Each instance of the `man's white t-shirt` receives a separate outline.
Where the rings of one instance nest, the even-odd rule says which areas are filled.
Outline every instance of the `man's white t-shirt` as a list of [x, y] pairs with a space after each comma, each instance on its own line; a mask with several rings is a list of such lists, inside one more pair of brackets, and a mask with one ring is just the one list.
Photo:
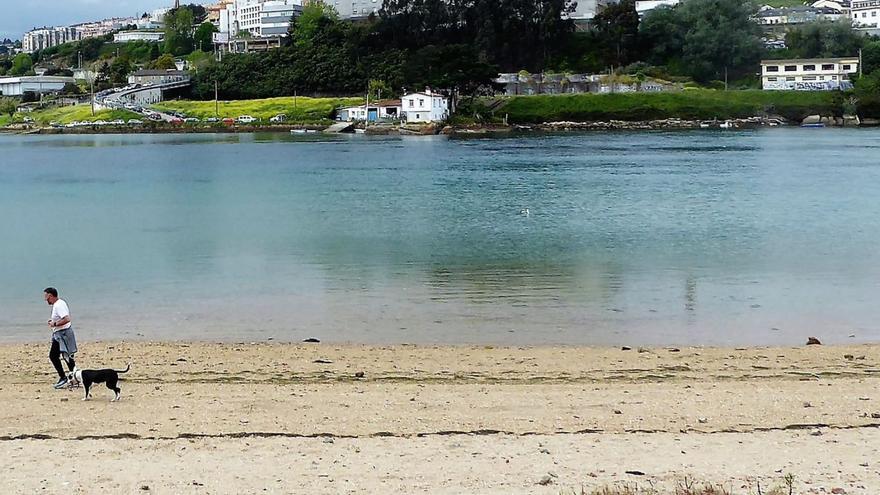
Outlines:
[[[60, 298], [53, 304], [52, 309], [51, 320], [55, 322], [59, 321], [66, 317], [70, 316], [69, 308], [66, 302]], [[68, 324], [58, 327], [56, 327], [55, 331], [68, 329], [71, 327], [71, 323], [66, 323]]]

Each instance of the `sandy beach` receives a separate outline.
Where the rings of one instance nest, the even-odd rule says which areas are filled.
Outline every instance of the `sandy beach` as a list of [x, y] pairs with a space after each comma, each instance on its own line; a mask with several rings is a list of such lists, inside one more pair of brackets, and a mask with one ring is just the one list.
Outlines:
[[880, 346], [724, 349], [716, 348], [665, 348], [637, 349], [566, 347], [538, 348], [298, 345], [267, 343], [85, 343], [78, 357], [82, 367], [133, 366], [121, 384], [123, 401], [111, 404], [112, 393], [98, 385], [90, 402], [82, 402], [82, 389], [56, 391], [44, 345], [0, 345], [0, 363], [6, 378], [0, 386], [0, 458], [4, 459], [1, 493], [582, 493], [610, 487], [668, 494], [690, 483], [709, 483], [735, 494], [772, 493], [773, 487], [789, 489], [785, 477], [793, 474], [793, 493], [880, 493]]

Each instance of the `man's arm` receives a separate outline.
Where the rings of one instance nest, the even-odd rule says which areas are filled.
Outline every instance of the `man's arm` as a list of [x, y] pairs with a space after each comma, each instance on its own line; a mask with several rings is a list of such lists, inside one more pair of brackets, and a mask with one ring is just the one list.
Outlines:
[[63, 326], [71, 322], [70, 316], [65, 316], [65, 317], [57, 321], [52, 322], [52, 321], [49, 322], [49, 326], [53, 328]]

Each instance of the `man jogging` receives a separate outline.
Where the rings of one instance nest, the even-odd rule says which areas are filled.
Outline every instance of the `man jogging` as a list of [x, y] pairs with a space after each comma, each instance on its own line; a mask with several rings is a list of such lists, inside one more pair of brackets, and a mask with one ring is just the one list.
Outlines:
[[52, 308], [51, 316], [48, 322], [48, 326], [53, 332], [49, 357], [59, 376], [58, 382], [53, 386], [56, 390], [68, 385], [68, 380], [64, 372], [61, 361], [61, 355], [66, 359], [69, 370], [73, 371], [75, 367], [74, 357], [77, 350], [75, 336], [72, 327], [69, 308], [66, 302], [58, 297], [57, 289], [49, 287], [44, 290], [44, 299]]

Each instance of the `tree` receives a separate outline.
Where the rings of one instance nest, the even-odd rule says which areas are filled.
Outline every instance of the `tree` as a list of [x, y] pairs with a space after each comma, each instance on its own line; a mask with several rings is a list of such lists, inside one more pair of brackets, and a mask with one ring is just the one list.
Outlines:
[[153, 68], [157, 70], [172, 70], [177, 68], [174, 57], [167, 53], [162, 55], [157, 59], [153, 62]]
[[203, 22], [196, 30], [194, 36], [194, 48], [201, 51], [208, 51], [213, 45], [213, 33], [218, 32], [218, 28], [209, 22]]
[[319, 31], [326, 30], [329, 26], [340, 22], [339, 16], [331, 6], [322, 2], [309, 2], [309, 4], [303, 7], [302, 13], [292, 21], [291, 25], [290, 34], [296, 45], [301, 46], [306, 46], [311, 44], [318, 35]]
[[[728, 72], [733, 76], [740, 76], [754, 71], [763, 51], [760, 26], [752, 20], [757, 8], [753, 4], [739, 0], [687, 0], [670, 9], [658, 8], [646, 15], [641, 31], [646, 43], [651, 45], [650, 57], [654, 62], [674, 60], [683, 73], [701, 82], [722, 79]], [[667, 41], [660, 43], [665, 36]]]
[[866, 43], [863, 49], [863, 64], [862, 69], [865, 74], [870, 74], [880, 69], [880, 41], [871, 41], [873, 42]]
[[622, 0], [618, 3], [613, 3], [595, 16], [593, 23], [601, 41], [605, 45], [606, 59], [613, 61], [614, 65], [621, 66], [637, 60], [639, 40], [639, 28], [640, 20], [635, 7], [635, 0]]
[[16, 112], [17, 106], [15, 100], [11, 98], [0, 98], [0, 115], [8, 115], [12, 116]]
[[127, 55], [123, 55], [116, 58], [110, 65], [107, 72], [107, 77], [111, 85], [116, 86], [121, 86], [127, 84], [128, 75], [132, 72], [133, 66]]
[[199, 50], [195, 50], [187, 57], [187, 61], [190, 68], [197, 71], [203, 69], [209, 65], [213, 62], [213, 56], [209, 53]]
[[646, 53], [646, 61], [656, 65], [670, 65], [670, 62], [680, 61], [682, 55], [684, 39], [684, 32], [681, 31], [682, 27], [678, 22], [676, 10], [672, 7], [663, 5], [656, 8], [646, 14], [639, 27], [639, 34]]
[[9, 72], [11, 76], [22, 76], [31, 73], [33, 66], [33, 62], [30, 56], [25, 53], [20, 53], [15, 56], [12, 62], [12, 66]]
[[77, 85], [73, 83], [66, 83], [62, 90], [62, 94], [69, 95], [78, 95], [83, 93], [82, 89]]
[[165, 52], [174, 55], [185, 55], [193, 51], [193, 37], [194, 33], [193, 28], [194, 19], [193, 12], [188, 8], [182, 7], [179, 9], [174, 9], [168, 12], [164, 17], [165, 27]]
[[524, 67], [540, 70], [574, 29], [574, 24], [567, 16], [577, 4], [571, 0], [454, 0], [386, 0], [380, 12], [379, 37], [384, 45], [404, 49], [418, 49], [429, 45], [468, 44], [474, 46], [481, 61], [499, 65], [502, 69], [512, 71]]
[[853, 29], [850, 21], [846, 20], [837, 22], [823, 21], [805, 24], [788, 32], [785, 38], [786, 46], [791, 56], [801, 58], [847, 57], [856, 55], [865, 42], [866, 37]]

